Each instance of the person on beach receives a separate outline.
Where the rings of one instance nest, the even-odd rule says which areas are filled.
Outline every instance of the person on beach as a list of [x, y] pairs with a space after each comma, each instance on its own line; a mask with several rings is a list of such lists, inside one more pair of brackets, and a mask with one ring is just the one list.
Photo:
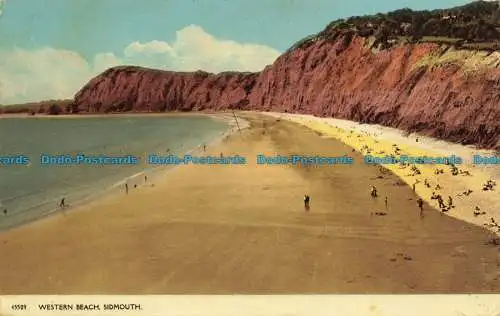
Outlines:
[[483, 211], [482, 212], [479, 206], [475, 206], [475, 208], [473, 212], [474, 217], [475, 216], [484, 215], [487, 213]]
[[146, 174], [144, 177], [145, 183], [147, 183], [148, 179]]
[[385, 208], [387, 211], [388, 205], [388, 197], [385, 197], [385, 202], [384, 200], [385, 204]]
[[423, 215], [423, 206], [424, 202], [423, 199], [420, 198], [417, 200], [417, 204], [420, 210], [420, 215]]
[[65, 200], [65, 198], [63, 197], [60, 202], [59, 205], [60, 208], [62, 209], [66, 207]]
[[310, 199], [309, 195], [306, 194], [304, 197], [304, 206], [306, 211], [309, 211], [310, 207]]
[[448, 200], [447, 203], [448, 201], [448, 206], [449, 208], [453, 208], [454, 207], [453, 204], [453, 200], [451, 196], [448, 196]]
[[376, 187], [372, 185], [370, 191], [370, 195], [371, 193], [372, 198], [376, 198], [377, 196], [377, 191]]
[[439, 208], [443, 209], [446, 208], [446, 207], [443, 200], [442, 196], [438, 194], [436, 197], [436, 198], [438, 202]]
[[473, 192], [473, 191], [469, 189], [465, 191], [464, 190], [463, 195], [468, 196]]
[[425, 178], [424, 181], [424, 185], [428, 188], [432, 187], [431, 186], [430, 183], [429, 183], [427, 178]]
[[5, 209], [3, 210], [4, 216], [7, 216], [7, 209]]
[[203, 147], [203, 151], [206, 152], [206, 144], [204, 144]]
[[129, 184], [125, 183], [125, 193], [128, 194], [129, 188], [128, 189], [128, 185]]

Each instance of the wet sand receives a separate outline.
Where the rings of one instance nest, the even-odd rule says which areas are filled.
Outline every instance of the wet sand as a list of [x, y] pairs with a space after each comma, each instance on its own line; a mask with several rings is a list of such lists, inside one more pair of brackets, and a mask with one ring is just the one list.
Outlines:
[[[237, 155], [248, 157], [248, 164], [241, 166], [184, 166], [174, 169], [154, 183], [154, 187], [144, 187], [133, 190], [127, 195], [110, 197], [65, 214], [61, 214], [0, 234], [0, 294], [67, 294], [280, 293], [500, 293], [500, 254], [498, 246], [486, 244], [491, 235], [485, 229], [442, 214], [426, 203], [423, 219], [419, 216], [415, 192], [393, 175], [380, 176], [379, 167], [362, 164], [315, 167], [256, 166], [256, 154], [298, 154], [328, 156], [350, 155], [359, 162], [363, 158], [341, 142], [321, 137], [309, 129], [283, 120], [246, 114], [251, 125], [249, 129], [231, 136], [219, 145], [207, 149], [214, 154]], [[302, 198], [307, 192], [311, 197], [311, 212], [305, 212]], [[380, 197], [374, 200], [368, 195], [371, 183], [377, 186]], [[389, 200], [387, 211], [382, 200], [386, 195]], [[376, 216], [374, 212], [386, 212], [386, 216]]]

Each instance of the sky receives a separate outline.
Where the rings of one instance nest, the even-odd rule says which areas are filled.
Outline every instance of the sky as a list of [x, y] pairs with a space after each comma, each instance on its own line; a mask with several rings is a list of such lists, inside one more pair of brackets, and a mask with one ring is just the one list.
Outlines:
[[52, 99], [69, 99], [90, 79], [110, 67], [120, 65], [136, 65], [170, 70], [187, 71], [203, 70], [215, 73], [228, 70], [243, 71], [258, 71], [270, 64], [283, 52], [299, 40], [311, 34], [317, 33], [333, 20], [354, 15], [372, 14], [407, 7], [414, 9], [427, 9], [444, 8], [464, 4], [469, 0], [128, 0], [0, 0], [0, 105], [12, 104]]

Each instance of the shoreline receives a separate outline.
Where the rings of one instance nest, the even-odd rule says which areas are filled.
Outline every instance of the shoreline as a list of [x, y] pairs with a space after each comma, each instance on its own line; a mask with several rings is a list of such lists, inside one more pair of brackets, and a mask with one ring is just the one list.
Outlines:
[[[75, 113], [77, 114], [68, 113], [53, 115], [44, 113], [33, 115], [26, 113], [0, 113], [0, 119], [7, 118], [74, 118], [97, 117], [126, 117], [149, 116], [217, 116], [221, 114], [227, 114], [231, 115], [233, 110], [199, 110], [194, 111], [180, 111], [158, 112], [121, 112], [99, 113]], [[283, 112], [277, 112], [246, 110], [234, 110], [235, 113], [255, 113], [274, 116], [284, 116], [284, 115], [300, 117], [308, 117], [321, 120], [335, 121], [347, 128], [347, 126], [354, 126], [361, 127], [362, 131], [364, 126], [374, 127], [380, 131], [388, 131], [386, 130], [398, 131], [405, 138], [417, 137], [421, 139], [426, 139], [462, 148], [471, 148], [483, 152], [493, 152], [500, 155], [500, 150], [496, 151], [493, 149], [486, 149], [473, 144], [464, 145], [447, 140], [439, 139], [413, 132], [409, 132], [395, 128], [376, 124], [368, 124], [347, 120], [329, 117], [317, 116], [310, 114], [293, 113]]]
[[[492, 223], [491, 218], [500, 225], [500, 197], [497, 192], [498, 187], [491, 191], [482, 191], [481, 186], [490, 179], [500, 183], [500, 165], [471, 166], [472, 154], [489, 155], [495, 154], [494, 150], [485, 150], [413, 134], [406, 136], [404, 131], [378, 125], [361, 124], [356, 122], [332, 118], [315, 117], [311, 115], [271, 112], [262, 112], [271, 117], [292, 121], [307, 127], [319, 133], [324, 137], [331, 137], [337, 139], [355, 150], [365, 155], [382, 156], [394, 154], [393, 150], [395, 144], [400, 148], [399, 155], [439, 157], [440, 156], [447, 157], [453, 155], [463, 157], [464, 162], [457, 167], [465, 173], [455, 176], [451, 176], [447, 165], [417, 164], [421, 175], [409, 176], [409, 168], [403, 168], [398, 164], [376, 164], [375, 166], [384, 168], [394, 174], [411, 187], [415, 184], [415, 192], [425, 201], [439, 210], [437, 201], [431, 198], [433, 191], [442, 195], [445, 201], [448, 196], [452, 197], [454, 204], [454, 208], [442, 213], [488, 229], [500, 237], [500, 229]], [[440, 175], [433, 174], [437, 168], [445, 169], [445, 173]], [[466, 196], [463, 192], [470, 189], [474, 192]], [[426, 178], [430, 186], [424, 185]], [[474, 215], [474, 211], [485, 214]], [[462, 176], [468, 172], [472, 176]], [[475, 207], [479, 207], [479, 212]]]
[[[153, 180], [165, 177], [171, 171], [181, 165], [164, 165], [160, 166], [147, 168], [133, 174], [129, 175], [102, 189], [84, 196], [76, 201], [72, 201], [67, 207], [61, 209], [58, 205], [52, 209], [31, 218], [25, 219], [16, 224], [10, 224], [0, 229], [0, 234], [39, 221], [46, 219], [59, 214], [64, 214], [78, 210], [89, 206], [105, 199], [119, 196], [123, 194], [123, 186], [126, 182], [129, 186], [129, 191], [131, 192], [139, 188], [152, 185]], [[195, 114], [195, 116], [200, 116], [207, 117], [222, 122], [228, 126], [224, 132], [210, 140], [206, 145], [212, 146], [217, 144], [236, 131], [235, 128], [236, 124], [233, 115], [229, 115], [223, 112], [217, 113], [203, 113]], [[200, 153], [203, 142], [184, 152], [180, 155], [196, 154]], [[173, 117], [182, 115], [168, 113], [167, 115], [154, 115], [157, 116], [164, 116]], [[243, 124], [244, 128], [248, 127], [248, 123], [243, 119], [239, 118]], [[60, 118], [74, 117], [76, 115], [60, 116]], [[80, 116], [80, 118], [95, 117], [93, 114], [89, 116]], [[23, 212], [12, 215], [15, 216], [23, 216]], [[119, 115], [122, 117], [137, 116], [135, 115]], [[193, 116], [191, 113], [187, 113], [181, 116]], [[144, 181], [146, 175], [148, 178], [148, 183]], [[58, 200], [54, 199], [56, 205]], [[109, 117], [107, 114], [102, 117]]]
[[[389, 149], [387, 142], [395, 143], [411, 152], [416, 150], [421, 155], [442, 155], [447, 156], [455, 153], [466, 158], [460, 168], [474, 173], [474, 179], [480, 179], [485, 182], [487, 178], [500, 181], [500, 166], [492, 166], [470, 167], [471, 152], [484, 155], [495, 154], [494, 150], [477, 149], [470, 145], [462, 145], [415, 134], [407, 134], [403, 131], [388, 127], [378, 125], [362, 124], [357, 122], [332, 118], [317, 117], [312, 115], [274, 112], [236, 111], [236, 114], [241, 123], [242, 130], [248, 127], [248, 123], [237, 113], [247, 113], [267, 116], [291, 121], [300, 124], [320, 133], [325, 137], [332, 137], [348, 145], [358, 152], [367, 152], [360, 143], [348, 139], [346, 131], [353, 131], [356, 138], [361, 138], [365, 145], [371, 141], [373, 146], [381, 146], [380, 141], [386, 141], [384, 148]], [[104, 192], [85, 197], [63, 210], [57, 208], [18, 225], [13, 225], [1, 230], [0, 233], [66, 211], [71, 211], [107, 197], [121, 194], [121, 189], [116, 188], [128, 180], [134, 181], [132, 185], [136, 184], [137, 188], [149, 185], [152, 179], [158, 178], [178, 166], [161, 166], [156, 168], [145, 169], [127, 177], [104, 189]], [[232, 111], [206, 112], [133, 113], [101, 114], [40, 115], [37, 117], [52, 118], [59, 118], [114, 117], [161, 116], [173, 117], [180, 116], [203, 116], [224, 122], [228, 127], [225, 132], [206, 145], [214, 146], [230, 135], [236, 132], [236, 124]], [[500, 197], [496, 197], [492, 191], [488, 197], [483, 194], [478, 198], [469, 197], [467, 203], [461, 203], [445, 214], [488, 229], [500, 236], [500, 229], [493, 226], [488, 226], [489, 222], [484, 220], [485, 216], [472, 216], [466, 212], [471, 211], [475, 205], [488, 205], [493, 211], [483, 215], [491, 216], [500, 224]], [[430, 196], [432, 189], [422, 188], [423, 178], [427, 178], [436, 184], [439, 180], [430, 172], [436, 165], [419, 165], [419, 169], [423, 172], [423, 176], [410, 178], [404, 175], [396, 165], [375, 164], [388, 170], [410, 186], [415, 182], [411, 179], [419, 179], [415, 191], [422, 199], [437, 209], [437, 204]], [[461, 180], [459, 185], [451, 185], [451, 189], [445, 188], [446, 192], [456, 200], [459, 192], [470, 183], [462, 184], [464, 177], [457, 177], [452, 180]], [[183, 154], [199, 153], [201, 143], [196, 146]], [[140, 180], [148, 174], [149, 183]], [[0, 115], [0, 118], [5, 117], [18, 117], [17, 115]], [[415, 143], [415, 137], [421, 141]], [[18, 116], [28, 118], [34, 116]], [[471, 185], [478, 185], [477, 181]], [[451, 153], [449, 147], [453, 148]]]
[[221, 113], [229, 113], [224, 111], [192, 111], [188, 112], [174, 111], [169, 112], [130, 112], [108, 113], [93, 113], [71, 114], [70, 113], [54, 115], [46, 114], [41, 114], [31, 115], [24, 113], [0, 113], [0, 119], [7, 118], [64, 118], [68, 119], [72, 118], [103, 117], [107, 118], [110, 117], [126, 117], [149, 116], [157, 116], [161, 117], [166, 116], [216, 116]]

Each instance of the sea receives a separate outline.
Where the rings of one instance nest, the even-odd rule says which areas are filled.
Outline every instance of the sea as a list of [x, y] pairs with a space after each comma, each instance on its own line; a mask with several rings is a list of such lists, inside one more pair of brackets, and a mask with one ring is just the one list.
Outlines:
[[[166, 167], [158, 167], [147, 164], [147, 154], [165, 155], [180, 155], [185, 154], [219, 137], [227, 131], [228, 125], [223, 121], [209, 116], [171, 116], [143, 115], [145, 116], [47, 117], [11, 117], [0, 119], [0, 157], [20, 155], [27, 156], [31, 162], [27, 165], [0, 164], [0, 231], [40, 218], [57, 211], [62, 197], [70, 208], [114, 192], [123, 191], [126, 182], [130, 190], [137, 186], [146, 184], [164, 171]], [[67, 165], [41, 164], [41, 155], [76, 155], [83, 154], [87, 156], [134, 156], [140, 158], [140, 164], [96, 165], [71, 164]]]

